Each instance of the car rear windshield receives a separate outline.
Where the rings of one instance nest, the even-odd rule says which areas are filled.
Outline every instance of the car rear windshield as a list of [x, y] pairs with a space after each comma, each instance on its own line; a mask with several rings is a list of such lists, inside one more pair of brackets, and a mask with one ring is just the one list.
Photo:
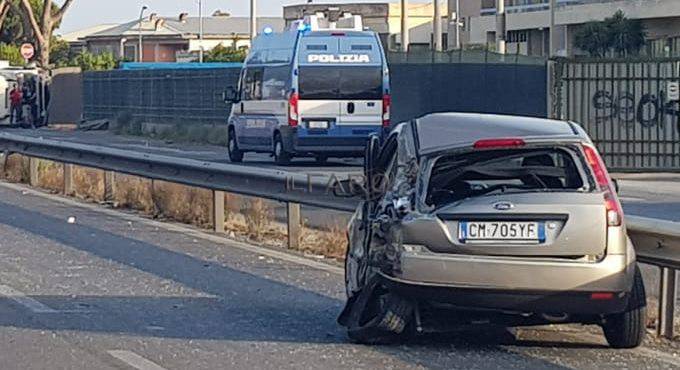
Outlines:
[[497, 150], [485, 150], [445, 156], [438, 159], [434, 165], [431, 173], [426, 200], [427, 205], [438, 207], [468, 198], [501, 194], [505, 193], [571, 191], [583, 190], [585, 182], [577, 164], [578, 152], [568, 148], [545, 148], [543, 149]]
[[299, 71], [299, 96], [301, 99], [316, 100], [378, 100], [382, 99], [383, 80], [382, 79], [382, 68], [377, 66], [349, 66], [343, 67], [331, 66], [313, 67], [301, 67]]

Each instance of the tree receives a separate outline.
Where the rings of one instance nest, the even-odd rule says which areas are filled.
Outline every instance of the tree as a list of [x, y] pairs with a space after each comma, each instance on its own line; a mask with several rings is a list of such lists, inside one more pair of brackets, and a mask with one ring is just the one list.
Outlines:
[[42, 6], [42, 15], [35, 12], [32, 4], [32, 0], [21, 0], [24, 17], [30, 23], [34, 38], [37, 45], [40, 66], [49, 67], [50, 57], [50, 45], [52, 41], [52, 36], [54, 31], [58, 26], [68, 9], [72, 4], [74, 0], [65, 0], [61, 7], [52, 3], [52, 0], [44, 0]]
[[5, 60], [9, 61], [10, 65], [17, 66], [24, 66], [24, 60], [21, 54], [20, 49], [18, 46], [11, 44], [0, 43], [0, 60]]
[[100, 54], [95, 54], [85, 51], [84, 51], [72, 58], [67, 65], [80, 67], [83, 71], [110, 70], [117, 67], [118, 62], [112, 53], [109, 52]]
[[646, 33], [645, 28], [640, 20], [633, 20], [626, 17], [623, 11], [619, 10], [612, 16], [607, 18], [603, 21], [596, 21], [588, 22], [576, 32], [574, 41], [575, 46], [586, 52], [593, 57], [605, 57], [611, 50], [618, 56], [622, 57], [630, 55], [637, 55], [641, 49], [645, 44]]
[[6, 18], [10, 10], [11, 5], [9, 0], [0, 0], [0, 28], [3, 25]]
[[611, 37], [609, 30], [604, 22], [592, 21], [587, 23], [577, 31], [574, 37], [574, 44], [580, 49], [587, 52], [590, 56], [597, 57], [604, 57], [609, 49], [610, 49]]
[[247, 53], [247, 48], [226, 47], [220, 43], [207, 53], [204, 59], [207, 62], [242, 62], [245, 60]]
[[619, 10], [611, 17], [604, 20], [611, 35], [611, 46], [618, 56], [624, 57], [630, 55], [637, 55], [641, 49], [645, 44], [646, 31], [644, 26], [639, 19], [628, 19], [625, 15], [623, 11]]

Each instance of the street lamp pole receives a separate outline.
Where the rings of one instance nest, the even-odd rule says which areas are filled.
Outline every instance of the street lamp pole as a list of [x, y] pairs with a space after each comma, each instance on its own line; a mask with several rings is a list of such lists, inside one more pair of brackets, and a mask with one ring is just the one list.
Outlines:
[[549, 57], [555, 56], [556, 41], [555, 40], [556, 35], [555, 22], [556, 0], [550, 0], [549, 11], [549, 49], [548, 53]]
[[252, 48], [252, 43], [255, 38], [257, 35], [257, 19], [256, 0], [251, 0], [250, 3], [250, 30], [251, 42], [251, 46]]
[[408, 16], [408, 0], [401, 0], [401, 48], [403, 52], [408, 52], [409, 46], [409, 39]]
[[454, 22], [455, 20], [455, 49], [459, 49], [461, 46], [460, 27], [461, 29], [460, 16], [460, 0], [455, 0], [455, 12], [456, 16]]
[[138, 29], [139, 48], [138, 55], [138, 62], [143, 62], [143, 46], [142, 29], [142, 25], [144, 12], [149, 8], [145, 4], [141, 9], [140, 13]]
[[202, 0], [198, 0], [199, 14], [199, 63], [203, 63], [204, 59], [203, 35], [204, 32], [203, 15]]
[[496, 8], [497, 12], [496, 19], [496, 52], [500, 54], [506, 54], [506, 23], [505, 4], [505, 0], [496, 0]]
[[442, 42], [442, 34], [441, 15], [440, 0], [434, 0], [433, 3], [434, 10], [433, 27], [433, 49], [436, 51], [443, 51]]

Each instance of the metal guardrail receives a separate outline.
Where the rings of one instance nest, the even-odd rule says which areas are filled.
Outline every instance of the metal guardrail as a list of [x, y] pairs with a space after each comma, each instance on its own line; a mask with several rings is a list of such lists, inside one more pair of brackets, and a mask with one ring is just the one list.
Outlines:
[[[213, 218], [216, 232], [224, 232], [224, 192], [263, 198], [287, 203], [288, 243], [292, 247], [297, 243], [300, 227], [300, 204], [353, 213], [358, 203], [357, 199], [335, 197], [332, 192], [332, 185], [339, 180], [332, 175], [298, 174], [278, 170], [200, 161], [47, 139], [0, 133], [0, 152], [4, 152], [0, 166], [12, 153], [64, 163], [64, 193], [69, 194], [72, 188], [72, 165], [78, 165], [100, 169], [111, 173], [115, 172], [178, 183], [212, 190], [214, 199]], [[658, 334], [668, 338], [673, 338], [673, 321], [676, 299], [676, 270], [680, 269], [680, 224], [656, 219], [627, 216], [628, 233], [636, 248], [637, 257], [640, 262], [658, 266], [662, 273], [659, 286], [659, 317]], [[37, 162], [31, 160], [31, 183], [37, 176]]]

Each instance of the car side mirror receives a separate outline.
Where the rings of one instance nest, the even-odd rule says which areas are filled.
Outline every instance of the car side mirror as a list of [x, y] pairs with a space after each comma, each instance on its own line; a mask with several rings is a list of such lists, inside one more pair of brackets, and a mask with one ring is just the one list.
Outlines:
[[236, 88], [229, 86], [223, 93], [223, 100], [227, 103], [233, 103], [231, 104], [238, 103], [240, 100], [238, 92]]
[[347, 198], [351, 198], [361, 196], [363, 197], [366, 196], [366, 190], [363, 184], [360, 183], [354, 179], [350, 178], [350, 179], [338, 181], [334, 183], [332, 188], [333, 194], [337, 197]]

